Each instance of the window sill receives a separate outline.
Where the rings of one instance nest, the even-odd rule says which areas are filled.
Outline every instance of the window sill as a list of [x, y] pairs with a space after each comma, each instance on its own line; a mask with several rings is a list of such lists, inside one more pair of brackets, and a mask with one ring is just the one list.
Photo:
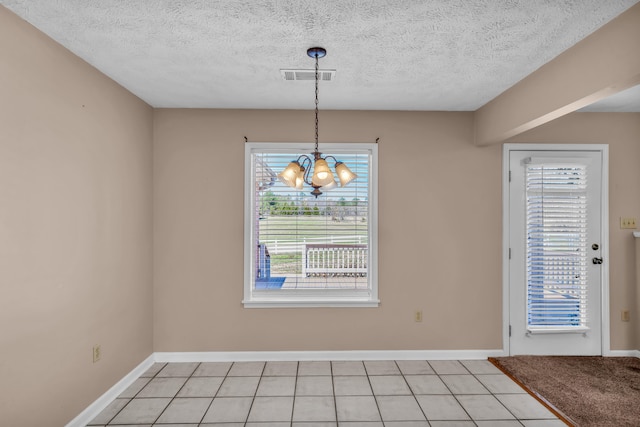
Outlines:
[[527, 329], [527, 334], [535, 335], [540, 334], [568, 334], [573, 333], [578, 334], [582, 334], [586, 333], [590, 331], [590, 327], [571, 327], [567, 328], [559, 327], [537, 328], [532, 327]]
[[308, 299], [266, 300], [262, 299], [258, 300], [242, 300], [244, 308], [374, 308], [379, 306], [380, 300], [344, 299]]

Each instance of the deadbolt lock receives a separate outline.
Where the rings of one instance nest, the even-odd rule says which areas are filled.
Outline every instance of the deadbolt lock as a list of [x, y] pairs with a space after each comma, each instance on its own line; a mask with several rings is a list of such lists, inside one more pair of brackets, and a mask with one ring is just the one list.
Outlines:
[[595, 244], [592, 244], [592, 250], [597, 250], [599, 249], [599, 245], [597, 243], [593, 243]]

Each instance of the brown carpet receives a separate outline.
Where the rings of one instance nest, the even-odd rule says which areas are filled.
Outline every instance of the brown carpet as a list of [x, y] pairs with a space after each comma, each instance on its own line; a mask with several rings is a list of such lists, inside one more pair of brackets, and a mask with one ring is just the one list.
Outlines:
[[640, 359], [631, 357], [585, 357], [563, 356], [514, 356], [490, 358], [495, 365], [524, 386], [535, 396], [539, 397], [557, 411], [558, 415], [576, 427], [640, 427]]

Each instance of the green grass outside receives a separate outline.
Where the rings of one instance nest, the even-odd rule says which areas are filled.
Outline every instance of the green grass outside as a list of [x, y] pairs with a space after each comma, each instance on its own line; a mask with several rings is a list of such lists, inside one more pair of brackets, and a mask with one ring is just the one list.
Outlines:
[[[268, 217], [259, 221], [260, 237], [260, 241], [268, 243], [277, 239], [280, 242], [302, 242], [304, 238], [311, 239], [325, 236], [329, 234], [337, 237], [342, 236], [367, 236], [367, 222], [360, 217], [356, 218], [350, 217], [337, 221], [333, 221], [331, 217], [321, 216], [284, 216], [280, 217]], [[358, 243], [357, 239], [350, 243]]]
[[271, 255], [271, 274], [275, 276], [287, 275], [302, 274], [302, 257], [301, 253], [293, 253], [287, 254]]
[[[322, 243], [319, 239], [330, 235], [339, 239], [336, 243], [345, 244], [367, 244], [367, 231], [368, 223], [360, 217], [349, 217], [335, 221], [326, 216], [273, 216], [259, 220], [260, 243], [265, 244], [273, 249], [276, 239], [279, 245], [303, 243], [306, 238], [308, 243]], [[272, 275], [302, 274], [302, 253], [298, 251], [284, 254], [270, 254]], [[344, 237], [353, 237], [343, 241]]]

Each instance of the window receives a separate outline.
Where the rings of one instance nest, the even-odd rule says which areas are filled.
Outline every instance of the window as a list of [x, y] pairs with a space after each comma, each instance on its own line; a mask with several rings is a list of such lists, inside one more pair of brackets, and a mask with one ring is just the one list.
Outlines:
[[317, 198], [310, 194], [312, 188], [306, 185], [303, 191], [297, 191], [280, 182], [276, 175], [300, 155], [310, 153], [313, 147], [309, 144], [247, 143], [245, 149], [245, 272], [244, 307], [337, 306], [377, 306], [377, 204], [377, 144], [320, 144], [323, 156], [332, 156], [345, 163], [358, 177], [346, 186], [325, 191]]

